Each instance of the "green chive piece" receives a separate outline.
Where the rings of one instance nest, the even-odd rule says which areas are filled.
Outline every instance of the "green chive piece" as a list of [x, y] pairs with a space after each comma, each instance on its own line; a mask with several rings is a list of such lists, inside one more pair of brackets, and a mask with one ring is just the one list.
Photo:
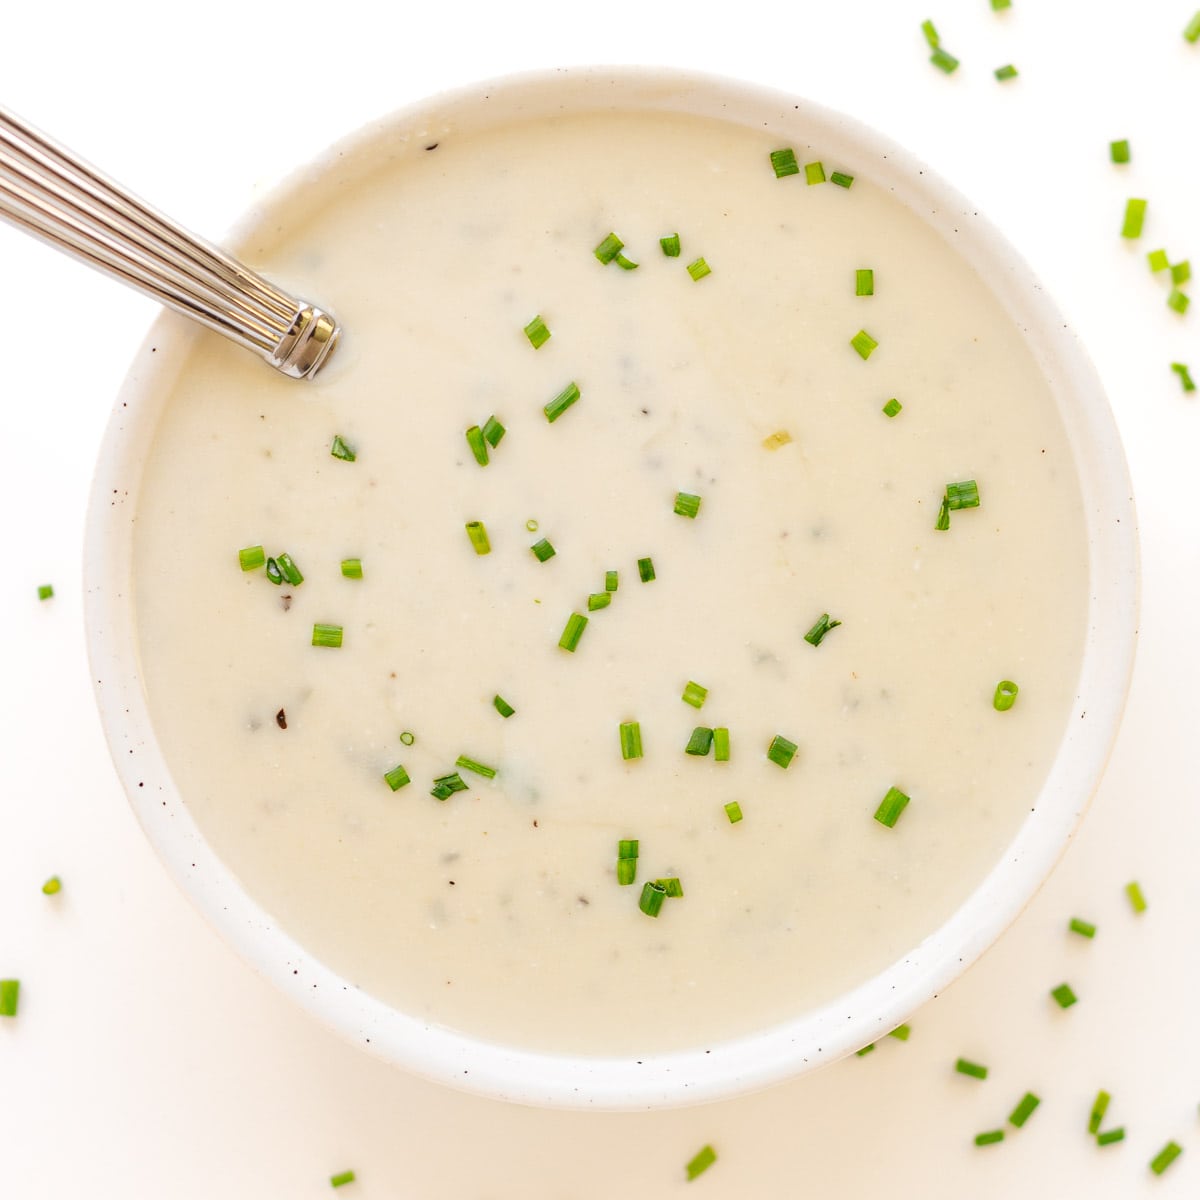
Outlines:
[[16, 1017], [19, 1003], [20, 980], [0, 980], [0, 1017]]
[[[243, 571], [254, 570], [265, 565], [266, 559], [265, 550], [262, 545], [256, 545], [239, 550], [238, 555], [240, 566]], [[49, 597], [42, 595], [43, 591], [48, 589], [50, 595], [54, 594], [48, 584], [39, 588], [39, 598], [45, 599]]]
[[1187, 294], [1174, 287], [1170, 292], [1167, 299], [1167, 304], [1172, 310], [1181, 315], [1185, 314], [1190, 304], [1190, 299]]
[[1008, 711], [1015, 705], [1019, 690], [1018, 684], [1010, 680], [1002, 680], [996, 686], [993, 698], [993, 706], [996, 711]]
[[457, 768], [467, 770], [492, 780], [497, 774], [497, 769], [483, 764], [464, 755], [459, 755], [455, 764]]
[[1001, 82], [1010, 80], [1018, 76], [1018, 69], [1012, 64], [1006, 64], [995, 69], [994, 74], [995, 78]]
[[663, 888], [668, 898], [683, 898], [684, 892], [679, 877], [669, 877], [667, 878], [660, 878], [655, 881], [659, 886]]
[[602, 263], [606, 265], [614, 260], [619, 252], [624, 248], [624, 243], [615, 233], [610, 232], [594, 250], [595, 257]]
[[1077, 1003], [1077, 996], [1068, 984], [1064, 983], [1052, 989], [1050, 994], [1056, 1002], [1062, 1009], [1066, 1009]]
[[1125, 1131], [1124, 1127], [1117, 1127], [1097, 1134], [1096, 1141], [1098, 1146], [1105, 1146], [1117, 1143], [1124, 1140], [1125, 1135]]
[[907, 1041], [911, 1033], [911, 1027], [908, 1023], [903, 1023], [889, 1032], [888, 1036], [895, 1038], [902, 1041]]
[[399, 764], [384, 774], [383, 778], [393, 792], [394, 792], [407, 785], [411, 782], [410, 777], [403, 765]]
[[862, 1057], [875, 1050], [876, 1046], [875, 1043], [869, 1043], [856, 1051], [855, 1054], [858, 1057]]
[[1012, 0], [991, 0], [991, 6], [994, 12], [999, 12], [1005, 10], [1011, 7]]
[[1149, 1165], [1152, 1172], [1157, 1175], [1161, 1175], [1179, 1156], [1182, 1152], [1182, 1147], [1173, 1141], [1169, 1141], [1151, 1161]]
[[850, 340], [850, 344], [864, 361], [868, 359], [879, 344], [866, 330], [861, 330]]
[[1183, 31], [1183, 36], [1186, 41], [1193, 44], [1200, 40], [1200, 11], [1198, 11], [1191, 19]]
[[822, 163], [818, 161], [805, 164], [804, 169], [807, 184], [810, 185], [820, 184], [826, 182], [826, 174]]
[[414, 744], [415, 740], [415, 735], [410, 731], [405, 730], [400, 733], [399, 740], [404, 746], [410, 746]]
[[890, 398], [882, 408], [882, 412], [889, 418], [893, 418], [902, 411], [902, 404], [895, 398]]
[[684, 702], [698, 709], [702, 707], [708, 694], [708, 689], [690, 680], [684, 688], [681, 698]]
[[974, 1139], [975, 1146], [983, 1146], [995, 1144], [1003, 1141], [1005, 1135], [1003, 1129], [998, 1129], [977, 1134]]
[[546, 539], [542, 538], [530, 547], [531, 551], [538, 561], [543, 563], [555, 556], [556, 551], [552, 544]]
[[352, 462], [356, 461], [356, 451], [339, 435], [334, 436], [331, 446], [331, 455], [343, 461]]
[[791, 443], [793, 439], [790, 433], [785, 430], [779, 430], [767, 436], [763, 441], [763, 447], [768, 450], [776, 450], [785, 445]]
[[950, 526], [950, 519], [949, 515], [950, 511], [949, 500], [944, 494], [935, 526], [935, 530], [940, 531], [948, 531]]
[[834, 171], [830, 177], [830, 181], [838, 186], [848, 189], [852, 186], [854, 178], [852, 175]]
[[1169, 260], [1166, 250], [1159, 249], [1148, 253], [1147, 258], [1151, 272], [1157, 272], [1169, 268]]
[[1098, 1133], [1111, 1099], [1110, 1093], [1101, 1089], [1097, 1094], [1090, 1113], [1088, 1125], [1088, 1132], [1093, 1135]]
[[471, 544], [476, 554], [481, 556], [490, 553], [490, 542], [484, 523], [478, 520], [465, 523], [466, 531]]
[[656, 576], [654, 565], [650, 557], [637, 559], [637, 562], [640, 580], [644, 583], [650, 582], [655, 580]]
[[303, 582], [304, 577], [289, 554], [281, 553], [277, 557], [276, 561], [281, 574], [288, 584], [292, 586], [297, 586]]
[[277, 586], [281, 585], [283, 581], [283, 576], [278, 564], [275, 559], [272, 557], [267, 559], [265, 569], [266, 576], [271, 583]]
[[674, 513], [694, 520], [698, 514], [701, 504], [701, 499], [698, 495], [681, 492], [677, 492], [674, 503]]
[[975, 479], [946, 484], [945, 494], [949, 509], [953, 511], [969, 508], [979, 507], [980, 501], [978, 485]]
[[952, 74], [959, 66], [959, 60], [940, 47], [936, 47], [930, 57], [931, 63], [947, 74]]
[[637, 269], [639, 264], [623, 255], [622, 253], [618, 253], [615, 257], [615, 262], [621, 269], [629, 271]]
[[601, 610], [609, 606], [612, 598], [610, 592], [606, 592], [592, 593], [588, 595], [587, 606], [589, 612]]
[[623, 839], [618, 841], [617, 867], [616, 871], [618, 884], [623, 886], [631, 885], [635, 882], [639, 849], [638, 839]]
[[1110, 153], [1111, 161], [1115, 164], [1124, 164], [1130, 162], [1131, 158], [1130, 144], [1128, 140], [1123, 139], [1110, 142]]
[[59, 893], [62, 889], [62, 883], [60, 878], [56, 875], [47, 879], [42, 886], [42, 892], [46, 895], [54, 895]]
[[363, 572], [361, 559], [356, 558], [341, 559], [340, 568], [342, 576], [349, 579], [363, 579]]
[[960, 1057], [955, 1064], [955, 1071], [981, 1081], [986, 1079], [988, 1075], [988, 1067]]
[[551, 333], [540, 314], [535, 316], [523, 329], [525, 334], [533, 348], [538, 349], [550, 339]]
[[724, 810], [730, 823], [733, 824], [740, 822], [743, 818], [743, 813], [739, 801], [732, 801], [724, 804]]
[[1091, 939], [1095, 937], [1097, 927], [1093, 923], [1087, 922], [1078, 918], [1071, 918], [1069, 922], [1069, 931], [1076, 933], [1084, 937]]
[[54, 594], [53, 584], [44, 584], [37, 587], [37, 596], [40, 601], [44, 601], [53, 598]]
[[489, 461], [488, 446], [480, 426], [473, 425], [465, 430], [466, 440], [478, 465], [487, 466]]
[[454, 793], [469, 790], [469, 786], [456, 771], [434, 779], [431, 794], [440, 800], [444, 800]]
[[770, 161], [776, 177], [780, 178], [800, 174], [800, 168], [794, 151], [790, 147], [770, 152]]
[[493, 697], [492, 705], [502, 717], [506, 719], [514, 715], [516, 710], [501, 695], [497, 694]]
[[711, 1145], [705, 1145], [686, 1165], [686, 1178], [690, 1182], [706, 1171], [716, 1160], [717, 1156], [715, 1151]]
[[313, 626], [311, 645], [330, 648], [341, 648], [343, 640], [343, 627], [339, 625], [316, 623]]
[[1135, 239], [1141, 236], [1148, 200], [1131, 198], [1127, 202], [1123, 226], [1121, 232], [1121, 236], [1128, 239]]
[[557, 396], [546, 404], [543, 410], [549, 422], [553, 423], [576, 402], [580, 399], [580, 390], [575, 382], [570, 382]]
[[707, 756], [712, 748], [714, 737], [713, 729], [706, 727], [695, 727], [685, 748], [685, 753], [694, 756]]
[[1125, 890], [1127, 896], [1130, 904], [1134, 912], [1139, 914], [1146, 911], [1147, 903], [1139, 883], [1136, 881], [1132, 881], [1126, 885]]
[[932, 21], [928, 19], [922, 22], [921, 28], [927, 42], [931, 49], [937, 49], [940, 44], [940, 37]]
[[665, 256], [670, 257], [679, 257], [681, 250], [680, 236], [677, 233], [660, 238], [660, 246]]
[[796, 753], [798, 748], [796, 744], [782, 735], [775, 735], [769, 745], [767, 751], [768, 759], [783, 769], [787, 769]]
[[636, 721], [619, 723], [619, 737], [622, 757], [625, 761], [643, 758], [643, 750], [640, 723]]
[[698, 281], [711, 273], [711, 268], [703, 257], [699, 257], [692, 262], [687, 266], [687, 270], [693, 281]]
[[819, 646], [826, 635], [833, 629], [843, 624], [840, 620], [831, 619], [829, 613], [823, 613], [803, 637], [806, 642], [815, 647]]
[[1190, 261], [1186, 260], [1170, 265], [1170, 272], [1173, 283], [1177, 285], [1182, 285], [1188, 282], [1191, 277]]
[[[1179, 376], [1182, 386], [1182, 390], [1186, 393], [1191, 392], [1196, 390], [1196, 384], [1191, 377], [1189, 369], [1187, 365], [1180, 363], [1171, 363], [1171, 370]], [[38, 589], [40, 594], [42, 589]]]
[[506, 433], [506, 427], [492, 414], [484, 424], [482, 430], [483, 435], [488, 445], [495, 449]]
[[874, 288], [873, 269], [856, 269], [855, 276], [855, 293], [857, 297], [868, 297], [874, 295]]
[[727, 727], [715, 727], [713, 731], [714, 739], [714, 757], [716, 761], [730, 761], [730, 742], [729, 731]]
[[889, 828], [893, 828], [902, 813], [910, 801], [910, 797], [894, 786], [889, 788], [874, 815], [874, 819]]
[[1022, 1127], [1040, 1104], [1040, 1098], [1031, 1092], [1026, 1092], [1008, 1118], [1009, 1123], [1018, 1128]]
[[618, 590], [619, 582], [619, 573], [615, 570], [608, 570], [605, 574], [605, 590], [610, 593]]
[[354, 1170], [347, 1170], [334, 1175], [330, 1177], [331, 1186], [335, 1188], [340, 1187], [355, 1181], [356, 1177]]
[[559, 647], [574, 653], [588, 623], [588, 618], [578, 613], [572, 613], [568, 620], [558, 643]]
[[644, 885], [639, 900], [639, 907], [642, 912], [651, 917], [658, 917], [666, 897], [666, 891], [662, 886], [654, 882], [647, 881]]

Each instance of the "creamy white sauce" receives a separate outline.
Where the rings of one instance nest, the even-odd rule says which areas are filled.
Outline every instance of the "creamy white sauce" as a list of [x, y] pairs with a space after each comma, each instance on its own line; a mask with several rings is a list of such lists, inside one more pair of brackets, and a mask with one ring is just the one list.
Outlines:
[[[763, 131], [696, 118], [605, 115], [550, 120], [379, 151], [379, 169], [282, 234], [260, 265], [333, 307], [349, 332], [334, 364], [313, 387], [284, 381], [215, 337], [203, 339], [174, 389], [146, 469], [135, 537], [135, 586], [144, 679], [155, 726], [175, 778], [200, 828], [258, 901], [312, 953], [374, 995], [422, 1018], [504, 1042], [544, 1049], [637, 1055], [728, 1038], [825, 1003], [903, 955], [946, 918], [995, 861], [1031, 806], [1063, 731], [1082, 652], [1088, 561], [1078, 487], [1054, 401], [1017, 329], [955, 250], [852, 163], [824, 163], [857, 176], [851, 189], [774, 177], [767, 156], [780, 142]], [[238, 570], [237, 550], [255, 544], [291, 553], [306, 578], [297, 588]], [[574, 655], [557, 646], [566, 621], [616, 568], [621, 581], [609, 607], [593, 614]], [[463, 753], [499, 770], [442, 803], [428, 793]], [[944, 484], [976, 478], [983, 503], [934, 532]], [[476, 466], [463, 431], [494, 413], [508, 429], [487, 468]], [[696, 724], [730, 728], [731, 762], [683, 754]], [[685, 891], [652, 920], [636, 904], [643, 881], [677, 874]], [[640, 839], [638, 884], [616, 885], [617, 839]], [[615, 229], [638, 270], [599, 265], [591, 249]], [[891, 785], [913, 798], [893, 830], [872, 819]], [[645, 758], [621, 761], [618, 724], [640, 721]], [[574, 379], [582, 399], [552, 425], [541, 407]], [[787, 771], [764, 756], [775, 733], [800, 745]], [[341, 650], [311, 646], [314, 621], [344, 626]], [[995, 683], [1011, 677], [1022, 689], [1011, 712], [992, 709]], [[844, 622], [815, 649], [802, 636], [823, 612]], [[484, 520], [493, 552], [477, 557], [463, 527]], [[535, 352], [521, 328], [537, 313], [553, 336]], [[677, 490], [703, 497], [695, 521], [673, 514]], [[699, 712], [679, 698], [689, 679], [710, 689]], [[848, 344], [860, 328], [880, 342], [866, 362]], [[381, 776], [401, 762], [413, 783], [393, 794]], [[875, 296], [854, 296], [858, 267], [874, 269]], [[357, 448], [354, 464], [330, 457], [335, 433]], [[364, 579], [343, 579], [339, 561], [361, 556]], [[540, 564], [528, 548], [544, 535], [558, 554]], [[658, 238], [679, 232], [682, 256], [663, 257]], [[694, 283], [685, 265], [703, 254], [713, 273]], [[648, 555], [658, 578], [639, 583], [636, 560]], [[491, 706], [498, 692], [518, 710], [506, 721]], [[762, 442], [780, 429], [793, 441], [772, 451]], [[731, 826], [723, 806], [736, 799], [745, 819]], [[905, 407], [893, 420], [879, 410], [894, 395]]]

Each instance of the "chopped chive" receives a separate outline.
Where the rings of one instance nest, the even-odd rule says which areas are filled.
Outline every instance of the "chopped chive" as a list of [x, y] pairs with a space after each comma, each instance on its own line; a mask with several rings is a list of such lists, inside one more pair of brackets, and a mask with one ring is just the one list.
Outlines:
[[695, 1179], [709, 1168], [717, 1159], [716, 1153], [711, 1145], [706, 1145], [685, 1165], [686, 1177], [689, 1182]]
[[950, 526], [950, 519], [949, 515], [950, 511], [949, 500], [944, 494], [942, 499], [938, 517], [935, 526], [935, 530], [940, 531], [948, 531]]
[[414, 744], [415, 740], [415, 736], [411, 731], [405, 730], [400, 733], [399, 740], [404, 746], [410, 746]]
[[979, 507], [980, 503], [979, 491], [977, 483], [974, 479], [959, 482], [947, 483], [945, 490], [945, 494], [949, 509], [953, 511], [969, 508]]
[[356, 452], [339, 434], [334, 437], [331, 446], [331, 455], [343, 461], [352, 462], [356, 461]]
[[[1191, 377], [1189, 369], [1187, 365], [1180, 363], [1171, 363], [1171, 370], [1179, 376], [1182, 385], [1182, 389], [1185, 393], [1195, 391], [1197, 386]], [[38, 590], [40, 595], [41, 589]]]
[[790, 147], [770, 152], [770, 161], [776, 177], [780, 178], [800, 174], [800, 168], [794, 151]]
[[618, 842], [618, 859], [637, 859], [639, 855], [639, 839], [620, 839]]
[[1072, 988], [1068, 984], [1064, 983], [1052, 989], [1050, 995], [1062, 1009], [1066, 1009], [1077, 1003], [1077, 997]]
[[637, 269], [639, 264], [622, 254], [624, 253], [618, 253], [615, 257], [615, 261], [620, 268], [627, 271]]
[[53, 584], [44, 584], [37, 587], [37, 596], [40, 601], [44, 601], [53, 598], [54, 594]]
[[1154, 1174], [1161, 1175], [1179, 1156], [1182, 1152], [1182, 1147], [1173, 1141], [1169, 1141], [1150, 1162], [1149, 1167]]
[[879, 344], [866, 330], [861, 330], [850, 340], [850, 344], [864, 361], [868, 359]]
[[505, 426], [492, 414], [485, 422], [482, 430], [484, 438], [491, 447], [495, 449], [504, 436], [506, 431]]
[[605, 573], [605, 590], [610, 593], [618, 590], [619, 582], [619, 574], [617, 570], [607, 570]]
[[522, 329], [534, 349], [538, 349], [550, 339], [551, 333], [540, 314], [536, 316]]
[[481, 466], [487, 466], [489, 462], [488, 444], [479, 425], [473, 425], [465, 430], [465, 438], [477, 463]]
[[690, 680], [684, 688], [681, 698], [684, 702], [698, 709], [702, 707], [708, 694], [708, 689]]
[[715, 727], [713, 731], [714, 739], [714, 757], [716, 761], [730, 761], [730, 742], [729, 731], [727, 727]]
[[593, 593], [589, 594], [587, 600], [587, 607], [589, 612], [601, 610], [609, 606], [612, 598], [610, 593], [606, 591], [605, 592]]
[[469, 540], [477, 555], [483, 556], [491, 552], [490, 542], [484, 523], [478, 520], [467, 522], [465, 527]]
[[1040, 1104], [1040, 1098], [1031, 1092], [1026, 1092], [1008, 1118], [1009, 1123], [1018, 1128], [1022, 1127]]
[[1111, 1129], [1103, 1132], [1097, 1133], [1096, 1140], [1098, 1146], [1105, 1146], [1117, 1143], [1124, 1140], [1125, 1134], [1124, 1126]]
[[493, 697], [492, 705], [502, 717], [506, 719], [514, 715], [516, 710], [501, 695], [497, 694]]
[[1193, 44], [1200, 40], [1200, 11], [1198, 11], [1191, 19], [1183, 31], [1183, 36], [1186, 41]]
[[803, 637], [806, 642], [815, 647], [819, 646], [829, 632], [843, 623], [839, 620], [831, 619], [829, 613], [823, 613]]
[[763, 447], [769, 450], [776, 450], [785, 445], [789, 444], [793, 440], [791, 434], [785, 430], [778, 430], [763, 440]]
[[340, 568], [342, 576], [349, 579], [363, 579], [363, 572], [361, 559], [356, 558], [341, 559]]
[[330, 648], [341, 648], [343, 639], [343, 627], [339, 625], [317, 623], [313, 625], [311, 645]]
[[677, 492], [674, 503], [674, 513], [694, 520], [698, 514], [701, 504], [701, 499], [698, 495], [681, 492]]
[[606, 265], [614, 260], [624, 246], [623, 242], [615, 233], [610, 232], [594, 250], [595, 257], [602, 263]]
[[1121, 232], [1121, 236], [1128, 239], [1135, 239], [1141, 236], [1148, 201], [1144, 199], [1137, 199], [1131, 198], [1127, 202], [1123, 226]]
[[940, 47], [936, 47], [930, 57], [931, 63], [947, 74], [952, 74], [960, 64], [958, 59]]
[[1126, 885], [1125, 890], [1127, 896], [1130, 904], [1134, 912], [1139, 914], [1146, 911], [1147, 903], [1139, 883], [1136, 881], [1132, 881]]
[[993, 706], [996, 711], [1008, 711], [1014, 706], [1019, 692], [1019, 686], [1012, 680], [1002, 680], [996, 686], [993, 698]]
[[855, 1055], [858, 1057], [862, 1057], [875, 1050], [877, 1046], [872, 1042], [855, 1051]]
[[636, 879], [639, 844], [637, 839], [623, 839], [618, 841], [618, 848], [616, 872], [618, 884], [622, 886], [632, 885]]
[[902, 404], [895, 398], [890, 398], [882, 408], [882, 412], [889, 418], [893, 418], [902, 411]]
[[707, 727], [695, 727], [685, 748], [685, 753], [694, 756], [708, 756], [714, 740], [714, 733], [712, 729]]
[[54, 895], [58, 893], [62, 890], [61, 878], [56, 875], [47, 879], [42, 886], [42, 892], [46, 895]]
[[997, 80], [1002, 82], [1010, 80], [1018, 76], [1018, 69], [1012, 64], [1006, 64], [995, 69], [994, 75]]
[[627, 761], [643, 757], [643, 750], [640, 723], [636, 721], [619, 723], [619, 736], [622, 758]]
[[1180, 315], [1185, 314], [1190, 304], [1190, 299], [1187, 294], [1176, 288], [1172, 288], [1167, 299], [1167, 306]]
[[928, 44], [931, 49], [937, 49], [940, 44], [940, 37], [932, 21], [928, 19], [922, 22], [921, 27], [923, 33]]
[[1128, 140], [1123, 139], [1110, 142], [1110, 153], [1111, 161], [1115, 164], [1125, 164], [1131, 161], [1131, 155], [1130, 144]]
[[988, 1073], [988, 1067], [960, 1057], [955, 1064], [955, 1072], [980, 1080], [986, 1080]]
[[488, 779], [494, 779], [497, 773], [497, 769], [483, 764], [464, 755], [459, 755], [456, 761], [456, 767], [482, 776]]
[[410, 777], [403, 765], [399, 764], [384, 774], [383, 778], [393, 792], [394, 792], [407, 785], [411, 782]]
[[991, 6], [994, 12], [999, 12], [1005, 10], [1011, 7], [1012, 0], [991, 0]]
[[724, 811], [730, 823], [733, 824], [740, 822], [743, 818], [743, 813], [739, 801], [732, 801], [724, 804]]
[[826, 176], [823, 164], [819, 161], [809, 163], [805, 164], [804, 169], [807, 184], [810, 185], [820, 184], [826, 182]]
[[538, 532], [539, 524], [536, 519], [530, 518], [525, 522], [525, 526], [528, 532]]
[[658, 878], [655, 882], [663, 888], [668, 898], [683, 898], [684, 892], [679, 877]]
[[660, 238], [660, 246], [665, 256], [670, 257], [679, 257], [681, 250], [681, 243], [678, 233], [666, 236]]
[[[238, 555], [240, 567], [244, 571], [254, 570], [265, 565], [266, 559], [265, 550], [262, 545], [256, 545], [239, 550]], [[43, 591], [48, 591], [49, 596], [53, 594], [48, 584], [38, 588], [40, 599], [48, 598], [48, 595], [42, 595]]]
[[905, 1022], [898, 1026], [889, 1032], [888, 1036], [895, 1038], [902, 1041], [907, 1041], [911, 1033], [911, 1026]]
[[554, 398], [545, 405], [543, 410], [549, 422], [553, 423], [580, 398], [580, 390], [576, 383], [572, 381]]
[[775, 735], [769, 745], [767, 751], [767, 756], [769, 760], [785, 770], [789, 766], [798, 749], [797, 745], [782, 735]]
[[666, 891], [661, 885], [648, 881], [644, 884], [639, 900], [639, 907], [642, 912], [651, 917], [658, 917], [666, 897]]
[[1003, 1141], [1005, 1135], [1003, 1129], [998, 1129], [977, 1134], [974, 1139], [975, 1146], [985, 1146], [999, 1143]]
[[457, 772], [454, 772], [434, 779], [431, 795], [440, 800], [444, 800], [454, 793], [470, 790], [468, 785]]
[[699, 257], [687, 266], [687, 270], [693, 281], [698, 281], [712, 272], [704, 257]]
[[888, 790], [878, 807], [874, 815], [874, 819], [889, 828], [893, 828], [902, 813], [910, 802], [910, 797], [892, 785]]
[[854, 176], [841, 172], [834, 171], [830, 177], [830, 181], [838, 186], [848, 189], [852, 186], [854, 180]]
[[856, 269], [855, 276], [855, 293], [857, 297], [868, 297], [874, 295], [873, 269]]
[[303, 582], [304, 577], [289, 554], [281, 553], [277, 557], [276, 561], [281, 574], [288, 584], [292, 586], [297, 586]]
[[16, 1017], [19, 1003], [20, 980], [0, 980], [0, 1017]]
[[267, 577], [270, 582], [277, 586], [281, 585], [283, 581], [283, 576], [276, 559], [272, 557], [267, 559], [266, 563], [265, 572]]
[[1097, 1094], [1090, 1113], [1088, 1125], [1088, 1132], [1093, 1135], [1098, 1133], [1111, 1099], [1110, 1093], [1102, 1089]]
[[546, 539], [542, 538], [530, 547], [531, 551], [538, 561], [543, 563], [555, 556], [556, 551], [552, 544]]
[[588, 623], [587, 617], [577, 613], [572, 613], [568, 620], [558, 643], [559, 647], [574, 653]]
[[1148, 253], [1147, 258], [1151, 272], [1157, 272], [1169, 268], [1169, 260], [1166, 250], [1160, 249]]
[[1191, 277], [1190, 261], [1186, 260], [1170, 265], [1170, 272], [1173, 283], [1177, 285], [1181, 285], [1187, 283]]
[[1078, 918], [1071, 918], [1069, 922], [1068, 930], [1090, 939], [1094, 938], [1096, 933], [1097, 928], [1094, 924]]
[[356, 1177], [354, 1170], [347, 1170], [334, 1175], [330, 1177], [330, 1185], [335, 1188], [340, 1187], [355, 1181]]
[[651, 558], [647, 557], [638, 559], [637, 562], [640, 580], [644, 583], [650, 582], [655, 580], [656, 576], [654, 565]]

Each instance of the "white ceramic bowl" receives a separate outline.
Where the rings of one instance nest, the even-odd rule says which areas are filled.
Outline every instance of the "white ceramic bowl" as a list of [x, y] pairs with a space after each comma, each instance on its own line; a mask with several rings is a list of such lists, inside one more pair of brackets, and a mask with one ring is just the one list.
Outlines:
[[751, 1036], [636, 1061], [539, 1054], [489, 1044], [420, 1022], [375, 1000], [315, 960], [248, 897], [196, 828], [156, 744], [141, 683], [130, 582], [132, 537], [141, 471], [173, 371], [194, 334], [169, 313], [154, 325], [115, 407], [97, 468], [87, 534], [86, 562], [88, 639], [98, 702], [116, 768], [148, 838], [191, 899], [245, 959], [316, 1016], [371, 1051], [425, 1077], [500, 1098], [534, 1104], [637, 1108], [705, 1101], [764, 1086], [841, 1057], [891, 1029], [960, 974], [1015, 918], [1059, 858], [1099, 781], [1118, 725], [1132, 664], [1137, 623], [1137, 550], [1130, 485], [1119, 439], [1095, 372], [1074, 337], [1020, 258], [968, 202], [905, 152], [852, 121], [805, 101], [732, 82], [659, 71], [587, 68], [488, 84], [425, 102], [357, 135], [296, 176], [249, 216], [232, 242], [235, 249], [341, 157], [386, 129], [422, 137], [501, 120], [505, 115], [597, 108], [691, 112], [768, 128], [784, 143], [814, 143], [883, 184], [956, 247], [988, 283], [1022, 332], [1051, 386], [1070, 438], [1085, 504], [1090, 551], [1090, 600], [1084, 664], [1067, 732], [1045, 786], [1006, 852], [949, 921], [887, 969], [827, 1006]]

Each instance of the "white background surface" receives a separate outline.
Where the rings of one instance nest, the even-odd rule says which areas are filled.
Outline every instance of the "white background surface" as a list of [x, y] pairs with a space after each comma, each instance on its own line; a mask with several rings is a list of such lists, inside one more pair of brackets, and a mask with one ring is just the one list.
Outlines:
[[[4, 1197], [313, 1197], [329, 1195], [328, 1175], [350, 1166], [359, 1173], [345, 1200], [697, 1194], [713, 1197], [1126, 1197], [1200, 1195], [1200, 978], [1196, 686], [1200, 670], [1200, 511], [1195, 490], [1200, 392], [1186, 398], [1167, 364], [1182, 359], [1200, 381], [1200, 308], [1177, 318], [1143, 256], [1158, 245], [1200, 264], [1200, 166], [1193, 125], [1200, 108], [1200, 50], [1180, 36], [1198, 1], [1022, 0], [997, 17], [986, 0], [873, 0], [842, 4], [745, 0], [718, 10], [678, 4], [386, 6], [211, 2], [199, 7], [114, 0], [104, 5], [11, 5], [5, 13], [3, 101], [195, 228], [216, 238], [262, 186], [364, 120], [446, 86], [520, 69], [590, 62], [676, 64], [758, 81], [843, 109], [905, 144], [979, 203], [1033, 265], [1093, 353], [1125, 439], [1140, 511], [1144, 570], [1141, 650], [1125, 724], [1096, 804], [1059, 869], [1018, 923], [958, 985], [912, 1017], [912, 1037], [766, 1093], [721, 1105], [657, 1114], [552, 1113], [482, 1101], [410, 1079], [328, 1034], [261, 983], [193, 914], [150, 851], [117, 788], [93, 709], [83, 645], [79, 562], [88, 481], [107, 411], [154, 306], [3, 227], [0, 232], [4, 447], [0, 486], [6, 545], [0, 576], [0, 976], [22, 979], [20, 1017], [0, 1023], [0, 1191]], [[1027, 1088], [1044, 1101], [1026, 1127], [995, 1148], [975, 1149], [973, 1134], [999, 1125]], [[1099, 1086], [1113, 1093], [1107, 1124], [1127, 1127], [1126, 1142], [1099, 1150], [1084, 1129]], [[930, 66], [918, 24], [931, 16], [963, 67], [950, 79]], [[1127, 196], [1150, 198], [1146, 235], [1131, 247], [1117, 237]], [[682, 1164], [707, 1141], [721, 1157], [704, 1178], [687, 1185]], [[1161, 1179], [1147, 1161], [1172, 1137], [1185, 1154]], [[992, 1067], [984, 1084], [953, 1074], [960, 1053]], [[1141, 879], [1151, 907], [1135, 918], [1121, 889]], [[1047, 992], [1066, 978], [1081, 1001], [1062, 1013]], [[1065, 933], [1074, 914], [1099, 924], [1093, 943]], [[1111, 166], [1107, 143], [1129, 137], [1134, 163]], [[63, 894], [47, 899], [39, 888], [52, 872], [64, 878]], [[1021, 78], [999, 85], [990, 72], [1010, 61]], [[35, 585], [49, 580], [57, 597], [39, 604]]]

